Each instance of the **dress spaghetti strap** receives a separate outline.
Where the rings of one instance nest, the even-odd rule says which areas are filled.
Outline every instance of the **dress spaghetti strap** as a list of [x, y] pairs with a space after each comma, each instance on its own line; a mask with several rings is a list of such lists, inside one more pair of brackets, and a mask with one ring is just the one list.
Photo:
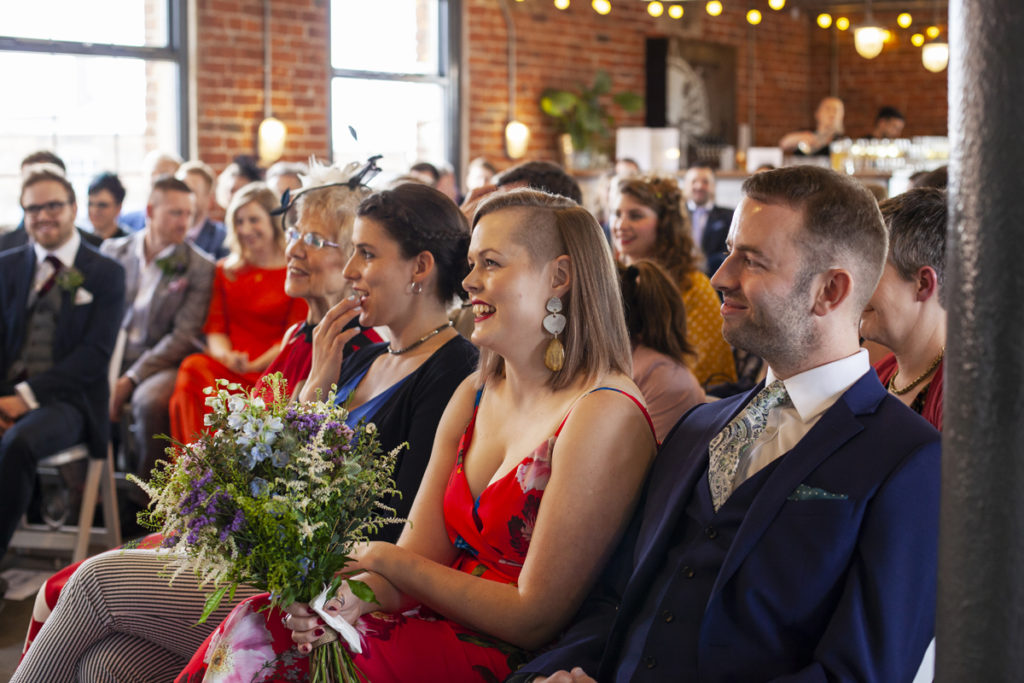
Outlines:
[[[593, 389], [579, 398], [601, 390], [615, 391], [629, 398], [638, 406], [645, 418], [652, 433], [655, 438], [655, 442], [660, 446], [660, 442], [658, 442], [653, 422], [647, 410], [641, 401], [631, 394], [618, 388], [602, 386]], [[559, 435], [575, 406], [575, 402], [561, 422], [555, 433], [555, 437]]]

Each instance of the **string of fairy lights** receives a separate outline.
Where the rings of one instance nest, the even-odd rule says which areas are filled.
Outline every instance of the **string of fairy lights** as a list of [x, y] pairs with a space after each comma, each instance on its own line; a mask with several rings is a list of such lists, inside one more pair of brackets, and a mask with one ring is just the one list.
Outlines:
[[[886, 44], [890, 44], [897, 40], [899, 34], [895, 31], [885, 28], [874, 21], [870, 0], [866, 0], [863, 20], [857, 25], [853, 24], [848, 16], [834, 16], [827, 12], [820, 12], [816, 18], [816, 25], [824, 30], [853, 31], [855, 49], [860, 56], [870, 60], [880, 55]], [[932, 22], [924, 24], [915, 22], [914, 16], [908, 12], [899, 12], [895, 23], [901, 31], [909, 34], [909, 42], [922, 50], [922, 62], [925, 68], [936, 73], [943, 71], [947, 66], [949, 53], [948, 44], [942, 37], [942, 30], [938, 23], [937, 3]], [[665, 16], [678, 20], [683, 18], [686, 13], [685, 1], [692, 5], [702, 0], [667, 2], [656, 0], [646, 0], [648, 14], [655, 18]], [[723, 0], [705, 0], [704, 11], [712, 17], [719, 17], [724, 11]], [[609, 15], [613, 9], [611, 0], [591, 0], [591, 9], [601, 15]], [[752, 25], [757, 26], [766, 18], [760, 9], [749, 7], [745, 19]], [[767, 0], [767, 7], [775, 13], [785, 9], [787, 0]], [[571, 0], [552, 0], [558, 10], [567, 10], [571, 4]], [[750, 6], [751, 0], [738, 0]]]

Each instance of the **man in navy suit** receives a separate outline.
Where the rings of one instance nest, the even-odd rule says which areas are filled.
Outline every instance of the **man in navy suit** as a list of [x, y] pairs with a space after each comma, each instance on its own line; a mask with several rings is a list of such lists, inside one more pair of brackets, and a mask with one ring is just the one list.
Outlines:
[[21, 198], [31, 243], [0, 254], [0, 470], [0, 558], [5, 553], [11, 537], [31, 498], [38, 459], [85, 440], [96, 457], [104, 456], [109, 433], [107, 372], [123, 309], [125, 281], [123, 268], [85, 243], [75, 228], [76, 202], [73, 188], [58, 168], [40, 165], [29, 170], [23, 180]]
[[706, 259], [706, 272], [709, 277], [713, 275], [726, 257], [726, 243], [730, 226], [733, 216], [734, 210], [714, 205], [716, 176], [710, 166], [702, 165], [694, 165], [688, 169], [683, 178], [682, 188], [687, 199], [687, 207], [693, 232], [694, 241], [700, 248]]
[[854, 180], [819, 167], [800, 165], [749, 177], [730, 238], [730, 253], [712, 281], [723, 297], [724, 334], [730, 342], [767, 360], [767, 380], [747, 394], [696, 407], [681, 419], [663, 444], [633, 522], [603, 576], [561, 639], [510, 679], [532, 680], [554, 672], [549, 681], [787, 681], [911, 681], [934, 634], [939, 484], [939, 435], [930, 425], [885, 391], [858, 345], [858, 321], [883, 269], [887, 235], [873, 197]]

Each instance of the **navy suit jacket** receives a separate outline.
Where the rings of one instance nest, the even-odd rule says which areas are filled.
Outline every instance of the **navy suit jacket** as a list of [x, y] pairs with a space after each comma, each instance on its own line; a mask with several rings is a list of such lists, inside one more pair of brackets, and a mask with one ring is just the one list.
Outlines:
[[[697, 657], [700, 682], [751, 681], [911, 681], [933, 635], [935, 610], [940, 458], [939, 434], [920, 417], [885, 392], [873, 369], [853, 385], [769, 474], [749, 508], [718, 573], [701, 620]], [[635, 520], [600, 582], [560, 641], [520, 671], [547, 673], [580, 665], [600, 681], [611, 681], [631, 627], [672, 546], [674, 530], [697, 486], [707, 486], [708, 444], [761, 386], [749, 393], [694, 408], [676, 425], [661, 449]], [[643, 650], [656, 658], [676, 646], [672, 641], [658, 642], [653, 635]], [[838, 495], [832, 499], [815, 499], [796, 490], [801, 484]]]
[[[31, 378], [27, 381], [40, 405], [58, 401], [67, 402], [79, 409], [86, 418], [88, 443], [93, 457], [104, 457], [109, 433], [109, 401], [108, 366], [120, 325], [125, 299], [125, 277], [123, 268], [83, 241], [75, 257], [74, 266], [83, 275], [83, 283], [75, 295], [63, 289], [61, 310], [58, 317], [53, 350], [54, 367]], [[35, 254], [31, 244], [0, 253], [0, 381], [5, 380], [11, 364], [17, 359], [26, 336], [27, 302], [34, 278]]]
[[715, 206], [709, 212], [699, 247], [706, 257], [706, 274], [710, 277], [715, 273], [724, 260], [727, 253], [727, 238], [733, 215], [735, 210], [723, 207]]

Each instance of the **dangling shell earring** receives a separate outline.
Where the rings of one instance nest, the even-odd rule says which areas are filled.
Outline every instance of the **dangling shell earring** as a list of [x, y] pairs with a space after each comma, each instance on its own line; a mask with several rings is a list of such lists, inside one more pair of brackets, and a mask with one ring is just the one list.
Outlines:
[[562, 300], [557, 297], [551, 297], [546, 304], [546, 309], [549, 313], [543, 320], [543, 328], [553, 336], [546, 348], [544, 360], [547, 368], [553, 372], [557, 372], [563, 367], [565, 355], [564, 347], [558, 336], [566, 327], [566, 318], [562, 313]]

